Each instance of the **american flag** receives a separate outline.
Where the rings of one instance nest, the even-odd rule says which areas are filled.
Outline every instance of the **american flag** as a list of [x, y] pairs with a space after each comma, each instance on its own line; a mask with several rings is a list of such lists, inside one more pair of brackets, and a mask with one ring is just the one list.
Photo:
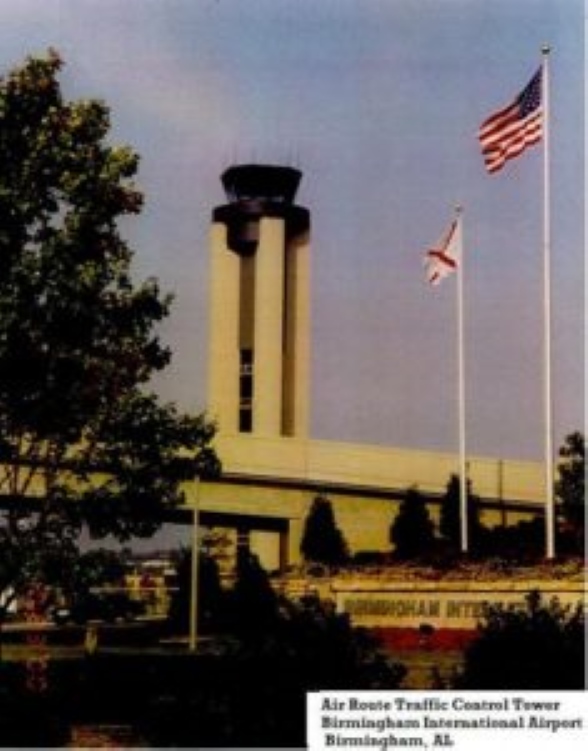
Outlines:
[[510, 105], [490, 116], [480, 127], [478, 135], [481, 145], [487, 171], [491, 173], [500, 170], [506, 161], [520, 155], [527, 147], [537, 143], [541, 140], [543, 132], [543, 114], [541, 98], [542, 80], [542, 68], [539, 69], [529, 83]]
[[461, 253], [461, 234], [458, 219], [454, 219], [449, 228], [438, 245], [427, 250], [425, 260], [427, 279], [430, 284], [437, 285], [446, 277], [458, 269]]

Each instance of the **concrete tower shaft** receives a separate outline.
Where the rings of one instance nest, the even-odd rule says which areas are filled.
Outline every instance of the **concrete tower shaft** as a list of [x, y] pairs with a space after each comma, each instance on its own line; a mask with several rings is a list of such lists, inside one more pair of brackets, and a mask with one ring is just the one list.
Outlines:
[[229, 203], [214, 209], [211, 236], [211, 299], [209, 371], [209, 408], [223, 433], [249, 433], [267, 436], [307, 436], [309, 404], [309, 211], [293, 203], [301, 177], [300, 171], [288, 167], [261, 165], [242, 165], [231, 167], [221, 176]]

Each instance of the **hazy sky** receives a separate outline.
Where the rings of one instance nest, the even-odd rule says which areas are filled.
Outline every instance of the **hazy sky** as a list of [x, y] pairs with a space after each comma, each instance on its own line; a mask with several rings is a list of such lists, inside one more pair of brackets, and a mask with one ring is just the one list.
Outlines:
[[456, 202], [464, 204], [467, 414], [468, 446], [470, 453], [534, 459], [542, 458], [541, 146], [534, 147], [494, 176], [486, 176], [475, 135], [482, 120], [516, 96], [539, 66], [541, 44], [551, 44], [553, 322], [555, 442], [583, 425], [584, 7], [578, 0], [203, 0], [0, 0], [0, 69], [3, 74], [29, 54], [56, 47], [67, 62], [61, 81], [67, 98], [101, 97], [112, 107], [112, 141], [131, 144], [141, 155], [140, 183], [147, 197], [144, 213], [124, 225], [134, 251], [137, 276], [155, 275], [177, 298], [162, 335], [174, 352], [173, 365], [158, 385], [164, 397], [194, 411], [206, 407], [208, 232], [212, 207], [225, 201], [219, 176], [233, 162], [262, 162], [292, 164], [304, 171], [298, 202], [312, 211], [312, 437], [454, 451], [456, 444], [455, 278], [432, 290], [424, 281], [421, 252], [444, 231]]

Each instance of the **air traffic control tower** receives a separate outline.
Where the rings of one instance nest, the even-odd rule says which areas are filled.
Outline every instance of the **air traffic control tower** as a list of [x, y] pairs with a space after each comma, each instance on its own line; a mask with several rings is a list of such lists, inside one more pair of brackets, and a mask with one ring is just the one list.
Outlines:
[[294, 199], [302, 176], [301, 172], [290, 167], [250, 164], [231, 167], [224, 172], [221, 179], [229, 202], [214, 209], [211, 230], [209, 376], [208, 410], [217, 423], [221, 434], [249, 434], [271, 438], [286, 436], [306, 438], [308, 433], [309, 407], [309, 237], [310, 219], [308, 210], [294, 204]]

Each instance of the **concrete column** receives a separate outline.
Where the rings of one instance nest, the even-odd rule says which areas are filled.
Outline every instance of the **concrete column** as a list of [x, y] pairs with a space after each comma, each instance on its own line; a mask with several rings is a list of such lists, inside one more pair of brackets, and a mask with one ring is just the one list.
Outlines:
[[288, 550], [287, 552], [288, 562], [290, 565], [300, 563], [302, 558], [300, 548], [304, 527], [304, 520], [301, 518], [291, 518], [289, 522], [287, 541]]
[[289, 557], [290, 550], [289, 533], [289, 524], [287, 528], [279, 532], [279, 563], [278, 567], [280, 572], [285, 572], [290, 562]]
[[238, 429], [239, 399], [239, 289], [240, 257], [227, 248], [227, 227], [220, 223], [213, 223], [211, 227], [210, 248], [210, 293], [208, 407], [210, 416], [218, 422], [220, 433], [235, 433]]
[[269, 218], [262, 218], [260, 222], [258, 247], [256, 253], [255, 284], [253, 410], [253, 433], [266, 436], [280, 436], [282, 431], [283, 334], [284, 298], [284, 252], [285, 228], [283, 219]]
[[295, 276], [293, 308], [294, 322], [294, 366], [293, 370], [294, 380], [293, 389], [294, 405], [293, 415], [294, 419], [293, 435], [302, 438], [308, 437], [309, 431], [309, 392], [310, 370], [310, 324], [309, 241], [307, 234], [297, 242], [294, 253], [294, 272]]

